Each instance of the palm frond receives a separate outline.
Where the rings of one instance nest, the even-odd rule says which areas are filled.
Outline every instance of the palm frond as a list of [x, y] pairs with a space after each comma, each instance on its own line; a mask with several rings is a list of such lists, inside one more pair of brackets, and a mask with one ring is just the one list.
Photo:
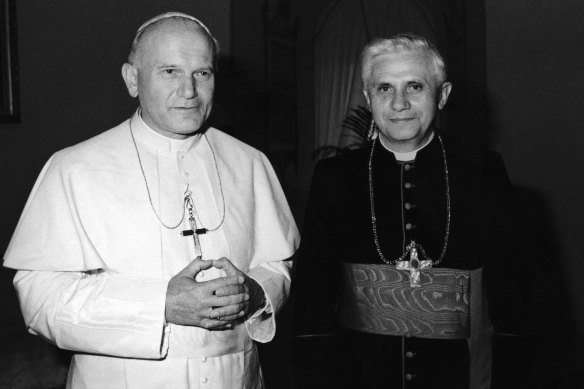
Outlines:
[[367, 141], [367, 137], [371, 121], [372, 115], [370, 111], [367, 107], [359, 106], [355, 108], [351, 108], [348, 115], [344, 119], [342, 123], [342, 127], [351, 131], [354, 133], [353, 135], [365, 142]]
[[343, 133], [344, 137], [350, 138], [351, 142], [343, 147], [328, 145], [321, 146], [314, 150], [313, 155], [313, 159], [320, 159], [342, 154], [347, 151], [363, 147], [368, 141], [368, 136], [372, 115], [369, 109], [363, 106], [358, 106], [355, 108], [350, 108], [348, 115], [343, 119], [341, 127], [350, 131]]

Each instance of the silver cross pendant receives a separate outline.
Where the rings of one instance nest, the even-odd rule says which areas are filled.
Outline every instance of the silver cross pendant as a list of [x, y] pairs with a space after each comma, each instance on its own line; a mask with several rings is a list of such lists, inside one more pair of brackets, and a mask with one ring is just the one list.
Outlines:
[[417, 243], [413, 242], [408, 245], [407, 249], [410, 255], [408, 260], [396, 261], [396, 269], [401, 270], [410, 271], [410, 287], [421, 287], [420, 276], [420, 270], [432, 268], [432, 260], [420, 260], [418, 257]]

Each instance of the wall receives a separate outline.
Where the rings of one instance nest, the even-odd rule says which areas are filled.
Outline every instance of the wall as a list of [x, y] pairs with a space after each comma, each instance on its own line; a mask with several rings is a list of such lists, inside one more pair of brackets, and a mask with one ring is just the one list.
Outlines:
[[581, 236], [584, 231], [584, 185], [582, 181], [584, 134], [582, 130], [582, 105], [584, 101], [584, 78], [582, 74], [584, 30], [584, 3], [580, 0], [516, 0], [512, 1], [486, 0], [487, 29], [487, 80], [493, 145], [503, 153], [513, 182], [540, 195], [549, 208], [549, 216], [558, 245], [556, 255], [548, 258], [547, 265], [550, 269], [559, 268], [568, 287], [573, 305], [575, 320], [584, 321], [584, 286], [581, 275], [584, 271], [584, 241]]
[[[522, 235], [531, 230], [540, 230], [525, 242], [524, 252], [529, 253], [522, 265], [522, 280], [531, 284], [526, 303], [535, 314], [530, 319], [529, 326], [536, 328], [535, 343], [547, 338], [547, 348], [535, 347], [531, 353], [541, 360], [538, 371], [531, 371], [532, 378], [548, 369], [551, 387], [581, 387], [584, 377], [584, 284], [581, 277], [584, 272], [584, 186], [582, 176], [583, 166], [584, 132], [582, 128], [582, 105], [584, 101], [584, 79], [581, 68], [584, 61], [584, 3], [580, 0], [486, 0], [486, 30], [488, 111], [490, 134], [493, 146], [503, 154], [513, 183], [517, 186], [519, 197], [518, 207], [525, 215], [517, 234]], [[516, 363], [517, 354], [509, 353], [511, 365]], [[526, 356], [530, 351], [516, 350]]]

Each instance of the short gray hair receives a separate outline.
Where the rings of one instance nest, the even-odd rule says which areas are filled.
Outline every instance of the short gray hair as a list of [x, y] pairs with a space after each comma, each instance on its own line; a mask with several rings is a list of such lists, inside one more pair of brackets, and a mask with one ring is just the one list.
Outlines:
[[361, 56], [362, 77], [364, 88], [368, 88], [372, 70], [373, 59], [380, 55], [404, 51], [414, 51], [421, 50], [427, 53], [430, 57], [430, 61], [433, 66], [434, 74], [437, 86], [441, 85], [445, 82], [447, 77], [446, 66], [443, 58], [436, 47], [432, 43], [420, 36], [409, 33], [398, 34], [386, 39], [377, 39], [368, 44], [363, 50]]
[[219, 44], [215, 37], [211, 33], [209, 29], [198, 19], [189, 15], [177, 12], [168, 12], [156, 16], [143, 23], [138, 29], [134, 38], [131, 43], [128, 57], [128, 61], [132, 66], [136, 66], [137, 57], [141, 49], [141, 44], [146, 33], [155, 27], [169, 21], [179, 24], [186, 25], [196, 25], [207, 37], [212, 48], [213, 62], [213, 66], [216, 68], [217, 57], [219, 52]]

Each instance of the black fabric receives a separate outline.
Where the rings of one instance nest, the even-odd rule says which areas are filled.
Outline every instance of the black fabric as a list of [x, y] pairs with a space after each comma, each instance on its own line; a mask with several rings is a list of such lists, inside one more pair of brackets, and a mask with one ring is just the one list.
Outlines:
[[[295, 300], [295, 333], [299, 336], [328, 334], [327, 338], [311, 337], [297, 338], [295, 351], [298, 387], [358, 387], [362, 388], [401, 387], [403, 380], [407, 387], [468, 388], [468, 353], [466, 341], [435, 340], [373, 335], [349, 331], [339, 327], [335, 320], [335, 310], [338, 297], [340, 262], [365, 263], [382, 263], [374, 245], [369, 200], [368, 163], [371, 146], [318, 162], [315, 170], [308, 202], [299, 256], [296, 262], [293, 289]], [[432, 142], [418, 153], [416, 160], [407, 167], [377, 142], [373, 162], [373, 177], [379, 242], [386, 259], [397, 259], [411, 239], [415, 239], [433, 260], [437, 260], [442, 250], [446, 225], [446, 204], [443, 154], [436, 136]], [[452, 217], [447, 253], [439, 266], [467, 270], [500, 265], [508, 238], [505, 216], [509, 206], [510, 185], [501, 158], [496, 154], [488, 152], [469, 155], [458, 151], [454, 144], [445, 139], [449, 173]], [[420, 350], [409, 363], [405, 355], [415, 349]], [[409, 223], [414, 227], [407, 231], [402, 223]], [[414, 378], [405, 382], [405, 374], [413, 374]], [[409, 210], [404, 207], [406, 202], [412, 206]]]

